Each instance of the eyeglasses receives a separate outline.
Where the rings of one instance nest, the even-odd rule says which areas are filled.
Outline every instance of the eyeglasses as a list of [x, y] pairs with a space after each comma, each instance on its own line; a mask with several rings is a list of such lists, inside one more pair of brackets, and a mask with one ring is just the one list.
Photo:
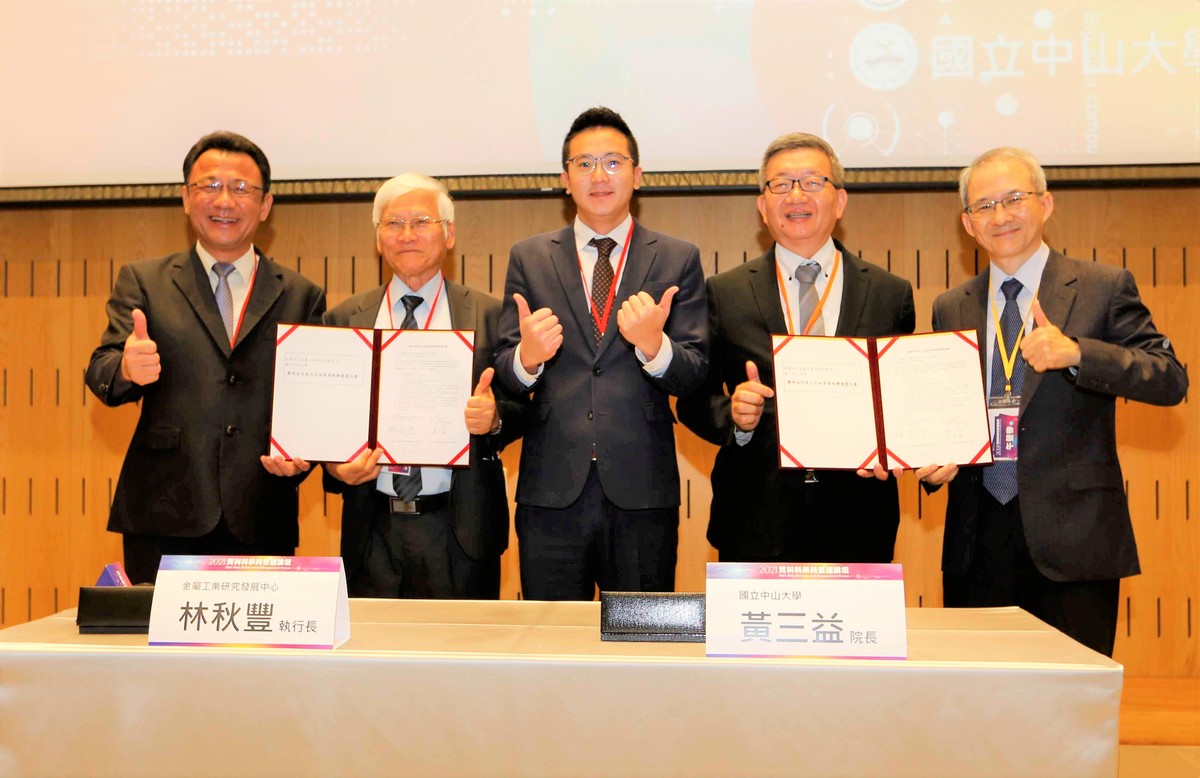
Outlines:
[[832, 183], [830, 178], [822, 176], [810, 176], [798, 179], [779, 177], [767, 180], [763, 189], [777, 195], [787, 195], [798, 185], [802, 191], [809, 193], [820, 192], [827, 183]]
[[199, 182], [186, 184], [187, 188], [192, 189], [198, 195], [210, 199], [216, 199], [223, 190], [228, 190], [231, 195], [238, 198], [248, 197], [257, 192], [266, 191], [263, 187], [256, 186], [245, 180], [234, 180], [226, 182], [216, 179], [209, 179]]
[[592, 155], [584, 154], [577, 155], [567, 160], [567, 164], [577, 172], [587, 175], [593, 174], [596, 169], [600, 169], [609, 174], [616, 174], [623, 171], [627, 162], [633, 161], [630, 157], [614, 152], [598, 158]]
[[409, 220], [393, 218], [381, 222], [377, 227], [384, 233], [390, 235], [399, 235], [409, 226], [416, 235], [425, 235], [431, 233], [436, 227], [448, 221], [447, 219], [434, 219], [428, 216], [424, 216]]
[[1018, 212], [1022, 210], [1030, 198], [1042, 196], [1043, 192], [1025, 191], [1018, 191], [1006, 195], [999, 199], [978, 202], [963, 209], [972, 220], [978, 221], [987, 219], [996, 213], [996, 206], [1003, 205], [1005, 210], [1009, 212]]

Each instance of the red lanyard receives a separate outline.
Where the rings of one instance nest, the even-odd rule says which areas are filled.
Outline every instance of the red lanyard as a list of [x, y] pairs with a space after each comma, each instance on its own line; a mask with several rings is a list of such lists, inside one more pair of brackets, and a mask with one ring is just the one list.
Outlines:
[[[428, 330], [430, 324], [434, 314], [445, 280], [443, 275], [434, 299], [430, 307], [429, 313], [422, 329]], [[389, 329], [395, 329], [390, 292], [391, 285], [390, 281], [386, 288], [387, 307], [389, 319]]]
[[237, 323], [230, 339], [231, 347], [236, 344], [237, 340], [256, 278], [258, 265], [258, 258], [255, 254], [252, 272], [247, 288], [245, 297], [242, 304], [241, 311], [237, 319]]
[[[596, 307], [591, 295], [586, 274], [584, 270], [581, 255], [578, 260], [585, 291], [587, 294], [592, 315], [597, 328], [602, 336], [606, 333], [607, 322], [610, 315], [616, 292], [631, 239], [634, 224], [631, 219], [631, 224], [622, 248], [621, 255], [607, 297], [602, 316]], [[597, 262], [601, 260], [598, 255]]]

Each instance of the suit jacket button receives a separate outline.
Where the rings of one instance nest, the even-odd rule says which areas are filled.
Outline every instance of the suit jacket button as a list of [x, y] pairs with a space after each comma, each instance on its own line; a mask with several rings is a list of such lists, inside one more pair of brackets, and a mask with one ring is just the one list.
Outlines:
[[592, 370], [594, 376], [600, 376], [603, 372], [601, 368], [597, 367]]
[[109, 389], [109, 385], [105, 383], [101, 383], [98, 387], [100, 393], [107, 393]]
[[227, 381], [228, 385], [232, 386], [236, 385], [237, 381], [237, 377], [233, 374], [227, 375]]
[[587, 415], [587, 419], [589, 420], [593, 420], [594, 416], [593, 412], [592, 411], [588, 411]]
[[240, 430], [237, 426], [232, 425], [228, 425], [225, 429], [225, 434], [228, 436], [232, 436], [238, 434]]

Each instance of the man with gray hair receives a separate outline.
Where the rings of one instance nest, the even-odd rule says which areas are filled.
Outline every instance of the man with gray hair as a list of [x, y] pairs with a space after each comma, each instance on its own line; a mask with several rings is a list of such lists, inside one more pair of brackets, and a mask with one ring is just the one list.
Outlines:
[[325, 489], [343, 495], [341, 552], [346, 566], [351, 597], [497, 599], [500, 592], [500, 557], [509, 542], [509, 514], [503, 469], [498, 455], [505, 445], [520, 436], [524, 426], [523, 405], [508, 398], [498, 385], [493, 391], [491, 358], [501, 306], [497, 299], [444, 278], [441, 264], [455, 244], [454, 206], [445, 186], [432, 178], [410, 172], [384, 182], [376, 194], [373, 213], [378, 252], [392, 272], [385, 285], [353, 296], [324, 315], [328, 325], [392, 329], [474, 329], [473, 392], [464, 411], [471, 442], [469, 469], [380, 466], [381, 449], [366, 451], [349, 463], [325, 464]]
[[707, 537], [724, 561], [891, 562], [899, 521], [897, 484], [881, 467], [872, 472], [780, 470], [779, 465], [771, 334], [871, 337], [912, 333], [916, 323], [910, 283], [858, 258], [831, 236], [848, 202], [843, 169], [833, 149], [820, 137], [796, 132], [776, 139], [766, 150], [759, 173], [758, 210], [775, 243], [763, 256], [707, 279], [710, 344], [710, 366], [701, 389], [677, 402], [680, 420], [696, 434], [719, 447], [711, 479], [713, 494]]
[[944, 605], [970, 607], [1017, 605], [1100, 653], [1113, 654], [1121, 578], [1141, 571], [1115, 441], [1115, 398], [1122, 397], [1157, 405], [1177, 405], [1186, 394], [1188, 379], [1167, 338], [1157, 331], [1128, 269], [1067, 258], [1044, 243], [1043, 230], [1055, 206], [1041, 166], [1027, 150], [998, 147], [980, 156], [961, 172], [962, 225], [989, 257], [989, 266], [968, 282], [939, 296], [933, 305], [934, 330], [976, 330], [987, 349], [981, 354], [993, 440], [993, 464], [959, 470], [955, 465], [923, 467], [916, 472], [932, 489], [950, 481], [942, 558]]

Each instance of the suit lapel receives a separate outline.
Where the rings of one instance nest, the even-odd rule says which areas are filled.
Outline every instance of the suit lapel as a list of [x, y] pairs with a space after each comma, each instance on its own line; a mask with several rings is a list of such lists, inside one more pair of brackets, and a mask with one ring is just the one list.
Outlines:
[[[579, 260], [575, 248], [574, 227], [570, 225], [551, 238], [551, 263], [559, 279], [567, 308], [572, 312], [580, 331], [585, 334], [583, 340], [591, 346], [592, 319], [586, 300], [581, 276]], [[551, 301], [544, 301], [545, 306], [550, 308], [559, 314], [560, 320], [564, 318], [556, 305], [549, 304]]]
[[450, 309], [451, 327], [457, 330], [477, 330], [476, 313], [476, 307], [467, 287], [447, 280], [446, 287], [447, 300]]
[[370, 292], [365, 296], [360, 308], [348, 317], [349, 326], [361, 328], [374, 328], [379, 314], [380, 307], [383, 302], [387, 288], [386, 284]]
[[258, 261], [257, 268], [254, 274], [253, 286], [247, 299], [241, 323], [237, 331], [237, 343], [244, 341], [273, 306], [283, 291], [282, 270], [256, 250]]
[[783, 334], [787, 332], [787, 325], [780, 302], [780, 294], [776, 270], [775, 248], [773, 244], [763, 256], [748, 263], [747, 268], [750, 274], [750, 288], [760, 317], [769, 333]]
[[[607, 322], [605, 335], [600, 344], [597, 356], [604, 353], [620, 336], [617, 320], [617, 313], [622, 303], [642, 289], [657, 258], [656, 239], [648, 234], [635, 220], [634, 226], [624, 264]], [[590, 308], [588, 312], [587, 333], [591, 332]], [[620, 259], [619, 254], [614, 259], [619, 263]]]
[[[1065, 331], [1076, 294], [1074, 287], [1077, 277], [1070, 269], [1069, 265], [1061, 255], [1052, 250], [1044, 268], [1037, 293], [1037, 297], [1048, 320]], [[1023, 415], [1039, 385], [1043, 374], [1027, 368], [1023, 379], [1021, 404], [1019, 416]], [[1032, 315], [1028, 318], [1032, 327]]]
[[181, 262], [173, 266], [173, 281], [195, 313], [208, 331], [214, 343], [227, 359], [231, 354], [231, 346], [215, 300], [206, 270], [194, 247], [184, 256]]
[[835, 247], [840, 252], [843, 278], [842, 298], [838, 316], [838, 324], [835, 335], [843, 337], [857, 335], [868, 294], [870, 285], [865, 264], [835, 240]]

